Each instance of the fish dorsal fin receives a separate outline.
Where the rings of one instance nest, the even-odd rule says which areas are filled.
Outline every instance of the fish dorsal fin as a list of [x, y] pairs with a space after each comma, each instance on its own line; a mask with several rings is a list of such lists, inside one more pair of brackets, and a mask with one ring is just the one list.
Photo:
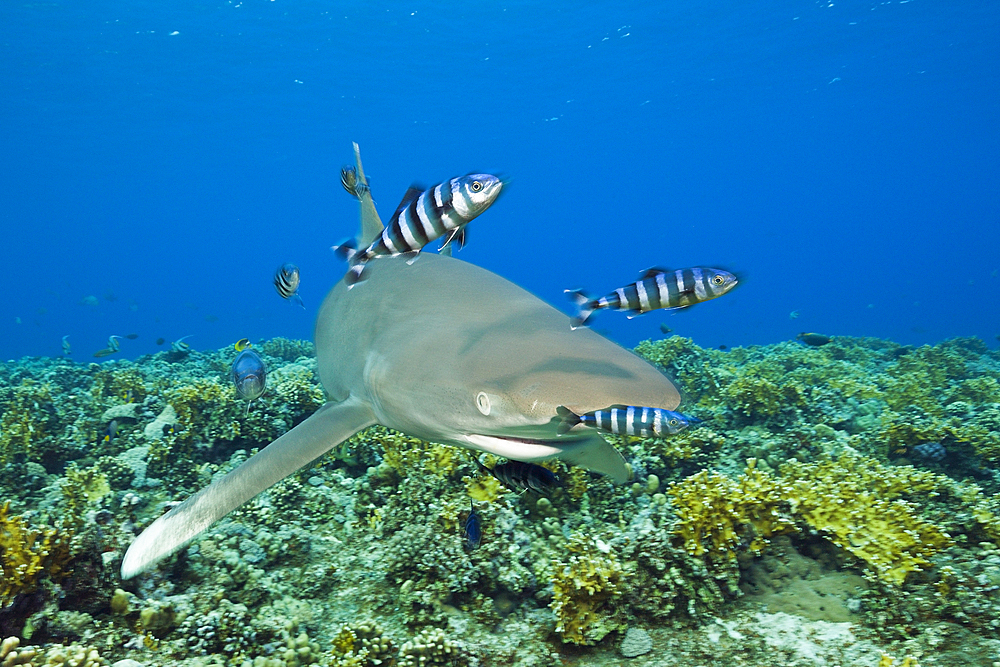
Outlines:
[[[357, 239], [359, 248], [366, 248], [383, 232], [384, 226], [377, 212], [369, 189], [366, 188], [359, 198], [361, 214], [361, 229]], [[360, 150], [356, 141], [353, 145], [355, 156], [358, 183], [368, 184], [368, 181], [364, 173], [360, 155]]]
[[415, 184], [410, 186], [404, 194], [402, 199], [396, 209], [393, 215], [393, 218], [397, 217], [412, 201], [420, 196], [426, 189]]
[[665, 274], [670, 272], [670, 270], [665, 268], [659, 267], [652, 267], [647, 269], [640, 275], [639, 280], [644, 280], [648, 278], [653, 278], [660, 274]]

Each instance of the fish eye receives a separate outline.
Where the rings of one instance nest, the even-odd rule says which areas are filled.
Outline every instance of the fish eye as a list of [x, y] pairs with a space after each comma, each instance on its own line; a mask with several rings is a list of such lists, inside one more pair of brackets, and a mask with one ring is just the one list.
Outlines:
[[479, 392], [476, 397], [476, 406], [483, 415], [489, 415], [491, 411], [491, 403], [489, 397], [485, 392]]
[[679, 425], [679, 420], [675, 419], [677, 418], [673, 418], [668, 421], [670, 426], [674, 427]]
[[478, 192], [482, 190], [483, 188], [483, 184], [479, 181], [477, 180], [472, 182], [471, 186], [470, 186], [473, 192]]
[[718, 274], [717, 273], [714, 277], [713, 275], [712, 281], [714, 285], [721, 285], [724, 283], [724, 279], [722, 275]]

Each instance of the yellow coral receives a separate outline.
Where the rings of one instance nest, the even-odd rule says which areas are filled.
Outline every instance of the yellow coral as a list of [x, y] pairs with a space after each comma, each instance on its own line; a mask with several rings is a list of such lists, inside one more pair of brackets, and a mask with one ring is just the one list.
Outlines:
[[495, 503], [500, 496], [508, 491], [496, 478], [490, 475], [483, 474], [472, 477], [466, 477], [462, 479], [465, 483], [468, 496], [477, 501], [485, 501], [491, 503]]
[[14, 388], [12, 398], [4, 404], [0, 404], [0, 464], [8, 462], [17, 454], [26, 454], [31, 458], [36, 454], [34, 445], [46, 435], [46, 424], [37, 417], [42, 411], [42, 405], [52, 402], [51, 387], [46, 383], [41, 384], [26, 378], [20, 385]]
[[552, 562], [554, 596], [550, 606], [555, 613], [557, 622], [556, 631], [565, 642], [583, 645], [594, 645], [617, 626], [612, 601], [621, 594], [622, 568], [608, 546], [590, 537], [574, 534], [566, 546], [570, 556], [568, 562]]
[[745, 548], [759, 554], [772, 535], [793, 530], [795, 525], [783, 510], [788, 489], [780, 480], [757, 469], [755, 459], [750, 459], [745, 473], [735, 482], [720, 474], [703, 471], [671, 486], [667, 493], [673, 498], [678, 518], [674, 531], [690, 554], [697, 556], [708, 553], [712, 556], [734, 558], [739, 549]]
[[0, 579], [0, 608], [9, 605], [17, 595], [35, 590], [43, 574], [47, 573], [54, 578], [62, 577], [64, 566], [69, 562], [69, 553], [66, 543], [55, 529], [30, 529], [22, 517], [9, 515], [10, 502], [8, 500], [0, 509], [0, 567], [3, 575]]
[[913, 504], [897, 498], [904, 493], [930, 491], [939, 484], [935, 475], [905, 465], [890, 469], [871, 459], [845, 453], [838, 459], [809, 464], [792, 461], [782, 466], [781, 471], [786, 478], [790, 478], [792, 509], [796, 515], [837, 545], [869, 564], [883, 580], [898, 585], [902, 584], [909, 572], [921, 570], [930, 564], [928, 557], [951, 543], [950, 537], [936, 526], [918, 517]]
[[428, 476], [449, 477], [457, 470], [463, 458], [455, 448], [450, 446], [425, 442], [417, 438], [409, 437], [381, 426], [377, 426], [369, 429], [362, 434], [364, 438], [375, 441], [382, 445], [384, 462], [405, 476], [418, 472]]

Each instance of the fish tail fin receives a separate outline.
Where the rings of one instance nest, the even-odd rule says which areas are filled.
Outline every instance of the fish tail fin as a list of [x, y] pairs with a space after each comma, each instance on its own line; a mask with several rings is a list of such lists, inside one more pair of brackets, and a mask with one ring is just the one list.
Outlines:
[[362, 282], [365, 280], [364, 271], [366, 264], [364, 263], [358, 263], [354, 265], [345, 273], [344, 280], [349, 289]]
[[557, 428], [557, 435], [563, 435], [581, 422], [581, 417], [564, 406], [558, 406], [556, 410], [557, 416], [561, 421]]
[[564, 290], [570, 297], [576, 305], [578, 310], [577, 315], [571, 318], [571, 328], [575, 329], [585, 325], [595, 310], [595, 302], [581, 290]]
[[358, 253], [356, 240], [348, 238], [337, 245], [331, 246], [331, 249], [339, 259], [346, 261], [350, 263]]
[[298, 304], [298, 305], [304, 309], [306, 308], [304, 304], [304, 302], [300, 295], [296, 293], [296, 294], [293, 295], [292, 300]]

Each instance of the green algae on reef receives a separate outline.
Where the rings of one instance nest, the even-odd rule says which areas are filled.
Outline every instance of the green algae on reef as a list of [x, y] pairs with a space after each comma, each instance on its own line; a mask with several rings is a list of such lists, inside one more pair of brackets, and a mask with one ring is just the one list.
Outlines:
[[[95, 651], [94, 665], [127, 658], [144, 665], [502, 665], [621, 664], [620, 646], [625, 636], [650, 638], [652, 649], [631, 659], [635, 665], [687, 665], [738, 660], [747, 665], [801, 664], [884, 665], [883, 651], [895, 664], [992, 665], [1000, 656], [1000, 479], [1000, 356], [973, 338], [914, 348], [882, 340], [835, 337], [820, 348], [791, 343], [718, 351], [675, 337], [641, 343], [636, 351], [674, 376], [687, 396], [682, 408], [706, 424], [669, 439], [621, 439], [616, 443], [637, 471], [636, 484], [616, 487], [598, 476], [554, 462], [564, 487], [548, 498], [510, 492], [482, 478], [471, 452], [415, 440], [379, 427], [362, 432], [309, 468], [287, 478], [225, 518], [153, 573], [123, 584], [116, 576], [122, 553], [137, 532], [172, 504], [224, 473], [306, 417], [324, 402], [310, 343], [276, 338], [259, 346], [272, 381], [248, 414], [227, 377], [232, 349], [86, 364], [38, 357], [0, 365], [0, 507], [0, 554], [9, 604], [0, 611], [0, 630], [45, 654]], [[482, 545], [467, 550], [459, 528], [472, 496], [483, 521]], [[111, 419], [118, 431], [105, 438]]]

